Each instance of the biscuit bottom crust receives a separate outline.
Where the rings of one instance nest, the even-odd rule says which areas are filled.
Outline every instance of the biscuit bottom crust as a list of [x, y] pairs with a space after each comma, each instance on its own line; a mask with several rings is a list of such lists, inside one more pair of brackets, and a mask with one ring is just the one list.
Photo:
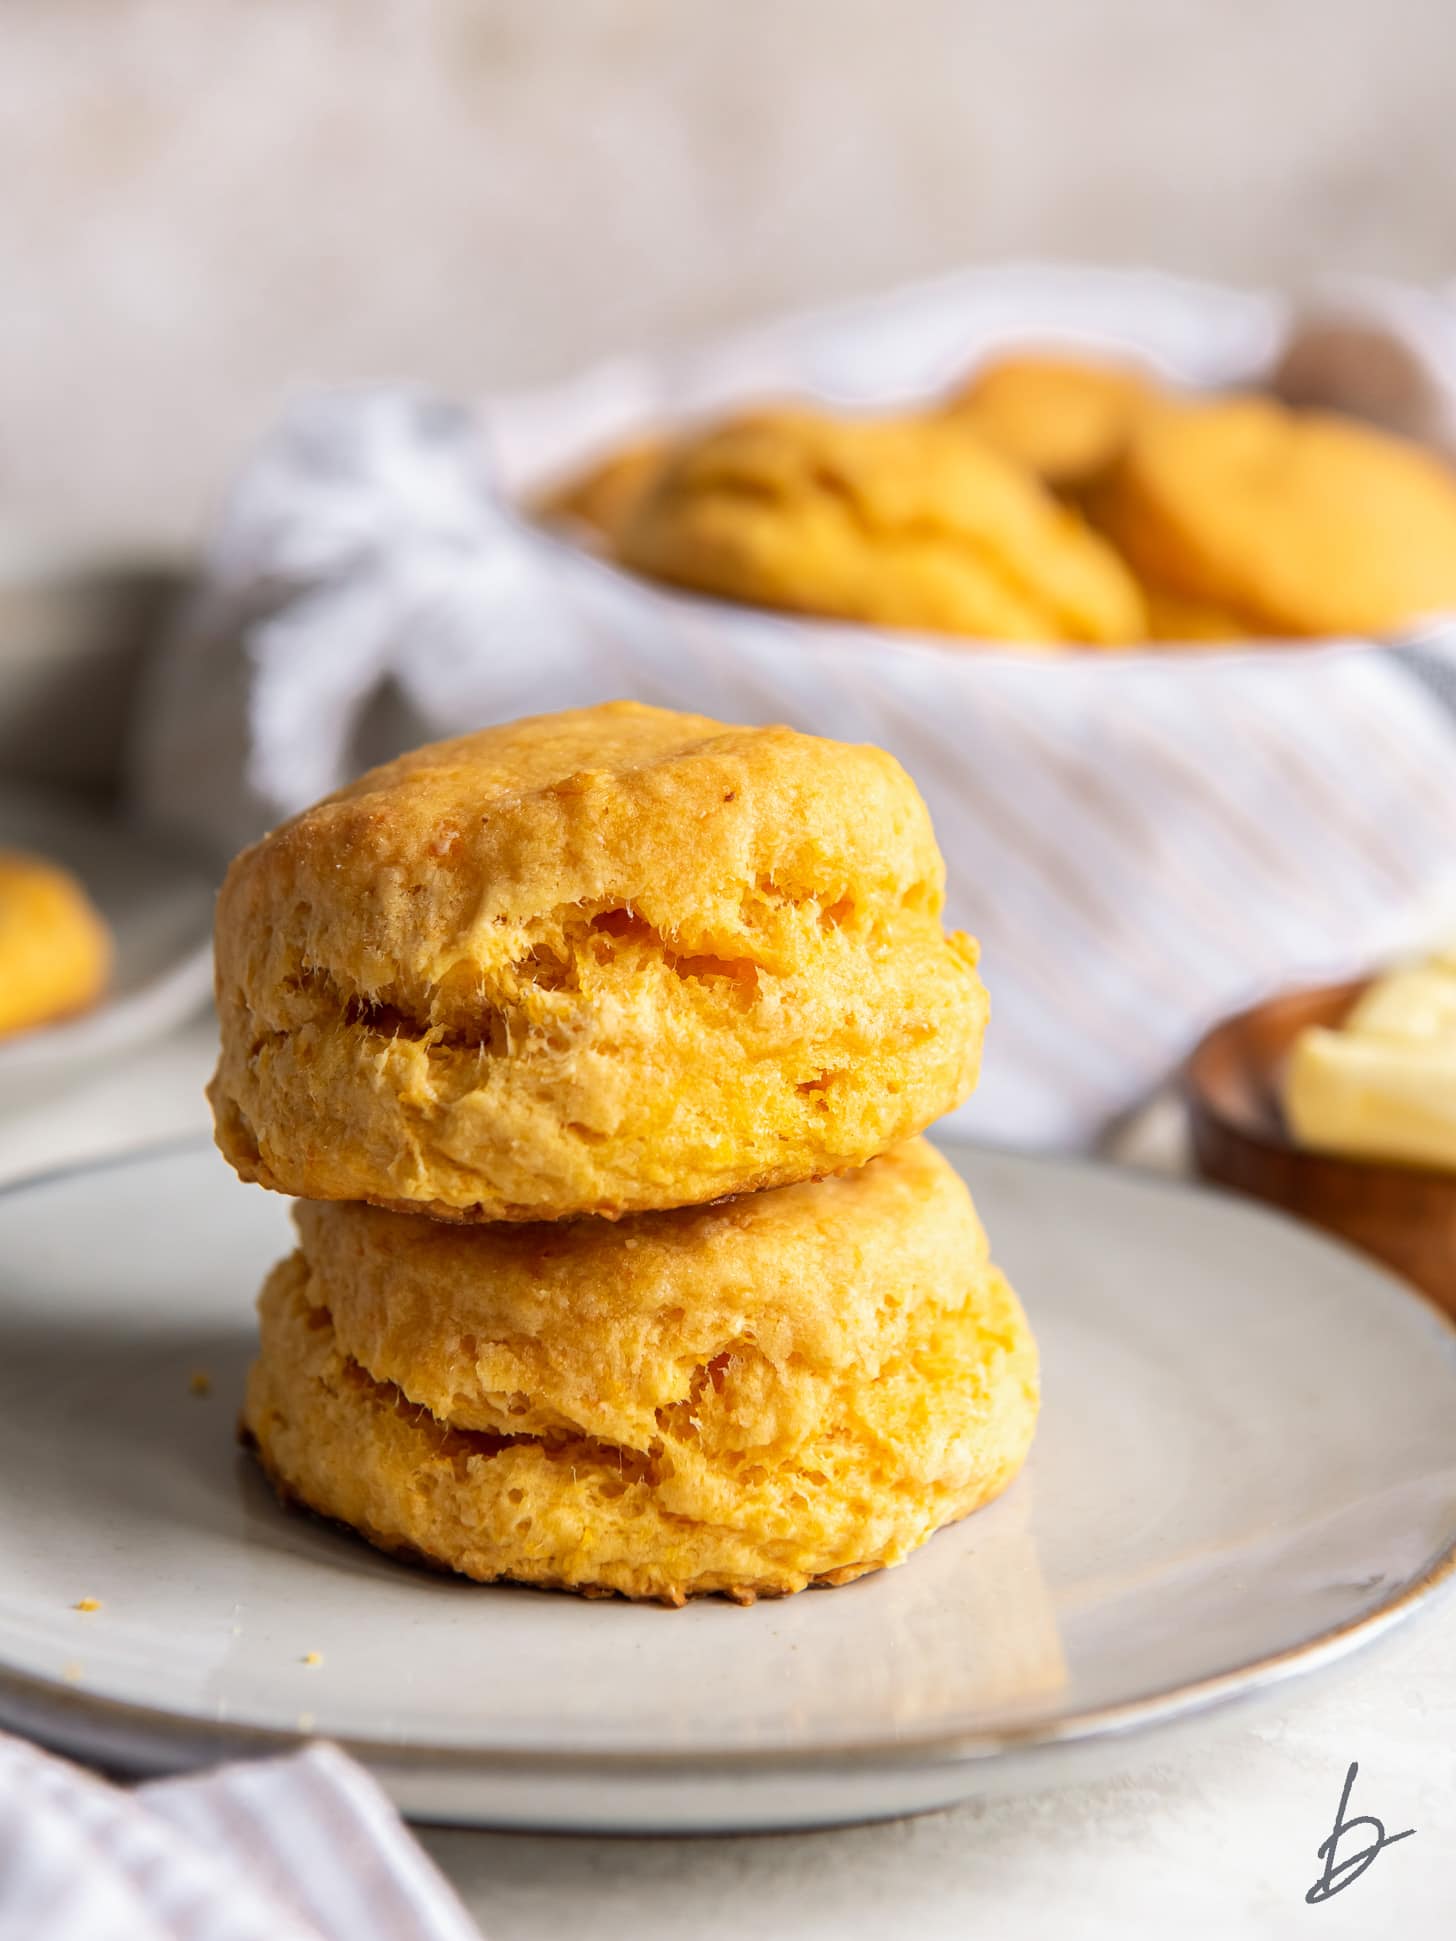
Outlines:
[[[972, 1284], [919, 1304], [893, 1359], [868, 1371], [848, 1371], [815, 1437], [780, 1456], [766, 1443], [753, 1464], [691, 1469], [679, 1477], [663, 1441], [643, 1451], [562, 1428], [537, 1435], [458, 1429], [370, 1373], [341, 1349], [329, 1310], [310, 1299], [311, 1268], [299, 1252], [275, 1267], [260, 1297], [262, 1353], [249, 1379], [241, 1430], [281, 1497], [348, 1525], [378, 1547], [486, 1582], [506, 1578], [542, 1587], [681, 1603], [690, 1595], [722, 1593], [741, 1601], [845, 1581], [901, 1561], [939, 1527], [966, 1515], [1004, 1491], [1026, 1459], [1039, 1402], [1035, 1345], [1014, 1293], [996, 1268], [976, 1263]], [[715, 1400], [711, 1375], [693, 1406], [707, 1418]]]

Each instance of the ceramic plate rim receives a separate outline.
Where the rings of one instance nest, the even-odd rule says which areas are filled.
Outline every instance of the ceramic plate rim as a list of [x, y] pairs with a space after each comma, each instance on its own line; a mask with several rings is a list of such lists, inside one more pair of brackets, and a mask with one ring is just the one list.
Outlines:
[[[1455, 1527], [1443, 1550], [1371, 1609], [1287, 1647], [1143, 1697], [1004, 1727], [942, 1730], [814, 1748], [711, 1748], [697, 1751], [576, 1749], [538, 1751], [507, 1747], [439, 1746], [345, 1734], [329, 1741], [377, 1772], [451, 1780], [521, 1777], [655, 1783], [697, 1775], [792, 1778], [826, 1772], [880, 1773], [945, 1770], [1137, 1733], [1227, 1706], [1285, 1681], [1319, 1671], [1366, 1645], [1456, 1584]], [[0, 1664], [0, 1720], [71, 1750], [104, 1742], [129, 1747], [119, 1757], [149, 1770], [172, 1769], [218, 1756], [262, 1756], [287, 1753], [311, 1739], [306, 1731], [202, 1718], [92, 1693]], [[1182, 1177], [1120, 1167], [1096, 1157], [1013, 1151], [959, 1139], [938, 1141], [964, 1154], [1008, 1157], [1032, 1165], [1127, 1177], [1177, 1197], [1218, 1200], [1259, 1221], [1297, 1227], [1310, 1243], [1359, 1260], [1371, 1276], [1422, 1306], [1456, 1342], [1456, 1320], [1355, 1250], [1271, 1208]], [[201, 1133], [149, 1144], [133, 1151], [51, 1167], [0, 1185], [0, 1203], [69, 1179], [204, 1151], [212, 1143]]]

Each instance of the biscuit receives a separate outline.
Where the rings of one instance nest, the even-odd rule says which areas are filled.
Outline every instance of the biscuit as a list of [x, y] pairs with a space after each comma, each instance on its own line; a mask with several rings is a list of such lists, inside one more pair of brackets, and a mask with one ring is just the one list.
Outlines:
[[840, 419], [805, 409], [763, 413], [730, 421], [680, 444], [625, 523], [617, 541], [621, 561], [644, 575], [726, 599], [864, 623], [1015, 642], [1114, 645], [1142, 637], [1145, 618], [1138, 587], [1114, 552], [1071, 511], [962, 424], [946, 416], [890, 419]]
[[385, 1549], [408, 1552], [469, 1576], [680, 1602], [692, 1593], [723, 1592], [743, 1599], [847, 1579], [900, 1561], [941, 1525], [968, 1514], [1007, 1487], [1028, 1454], [1038, 1406], [1036, 1347], [1014, 1293], [988, 1259], [985, 1238], [963, 1182], [930, 1144], [917, 1139], [843, 1177], [784, 1188], [705, 1209], [538, 1227], [457, 1227], [348, 1204], [298, 1207], [301, 1249], [274, 1271], [261, 1297], [262, 1353], [248, 1389], [243, 1426], [281, 1492], [358, 1530]]
[[1227, 610], [1204, 601], [1186, 598], [1151, 583], [1144, 583], [1143, 591], [1147, 609], [1150, 640], [1155, 643], [1210, 643], [1248, 638], [1248, 629]]
[[1245, 634], [1306, 636], [1387, 631], [1456, 606], [1456, 480], [1435, 458], [1407, 442], [1339, 417], [1287, 411], [1271, 400], [1233, 396], [1181, 408], [1165, 407], [1139, 421], [1124, 454], [1096, 498], [1093, 514], [1147, 584], [1177, 599], [1224, 611]]
[[539, 517], [554, 522], [565, 522], [587, 528], [611, 549], [636, 504], [663, 465], [667, 447], [665, 440], [643, 439], [621, 448], [548, 494], [538, 506]]
[[951, 417], [969, 424], [1003, 455], [1034, 473], [1056, 491], [1078, 493], [1109, 468], [1121, 452], [1139, 415], [1149, 407], [1155, 395], [1143, 375], [1129, 365], [1047, 354], [1027, 354], [996, 359], [976, 371], [969, 383], [948, 402]]
[[367, 775], [276, 830], [233, 862], [219, 899], [215, 942], [222, 1053], [211, 1091], [220, 1147], [243, 1177], [305, 1198], [367, 1200], [453, 1219], [522, 1220], [689, 1205], [857, 1166], [961, 1103], [975, 1084], [987, 1008], [972, 939], [941, 931], [944, 869], [925, 806], [905, 771], [884, 751], [620, 703], [515, 723], [418, 750]]
[[62, 867], [37, 855], [0, 849], [0, 1037], [59, 1020], [88, 1008], [100, 998], [110, 973], [112, 948], [109, 930], [78, 880]]

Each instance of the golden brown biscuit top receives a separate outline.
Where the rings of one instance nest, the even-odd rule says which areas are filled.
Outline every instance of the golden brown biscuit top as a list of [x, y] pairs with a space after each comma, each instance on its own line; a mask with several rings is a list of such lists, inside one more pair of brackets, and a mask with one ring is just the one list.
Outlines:
[[710, 429], [681, 445], [660, 476], [653, 496], [676, 497], [718, 493], [785, 500], [823, 494], [854, 513], [866, 538], [932, 531], [981, 544], [989, 531], [1012, 547], [1046, 538], [1046, 520], [1059, 527], [1059, 514], [1023, 475], [988, 446], [958, 434], [953, 424], [926, 417], [842, 418], [801, 408], [752, 413]]
[[1129, 365], [1052, 354], [1027, 354], [999, 358], [983, 366], [950, 402], [950, 413], [969, 422], [997, 449], [1061, 490], [1081, 487], [1113, 462], [1124, 446], [1138, 415], [1151, 405], [1153, 394], [1145, 377]]
[[1385, 629], [1456, 606], [1456, 480], [1440, 461], [1412, 443], [1333, 414], [1288, 411], [1271, 399], [1228, 395], [1206, 403], [1164, 408], [1140, 421], [1109, 484], [1112, 532], [1147, 578], [1185, 596], [1225, 606], [1251, 628], [1305, 634]]
[[949, 415], [844, 418], [802, 407], [740, 415], [681, 442], [627, 522], [618, 542], [624, 563], [657, 577], [737, 598], [893, 625], [917, 625], [990, 637], [1119, 642], [1140, 636], [1143, 616], [1137, 589], [1112, 551], [1029, 475]]
[[273, 832], [234, 861], [219, 898], [218, 968], [243, 979], [298, 977], [323, 966], [347, 989], [409, 1005], [453, 975], [467, 1004], [471, 967], [517, 964], [549, 930], [576, 916], [650, 926], [680, 953], [734, 957], [750, 938], [757, 962], [772, 964], [777, 914], [791, 915], [796, 899], [937, 914], [943, 900], [944, 869], [925, 806], [903, 768], [879, 748], [840, 744], [780, 727], [729, 727], [703, 717], [621, 702], [524, 720], [422, 748], [370, 772]]

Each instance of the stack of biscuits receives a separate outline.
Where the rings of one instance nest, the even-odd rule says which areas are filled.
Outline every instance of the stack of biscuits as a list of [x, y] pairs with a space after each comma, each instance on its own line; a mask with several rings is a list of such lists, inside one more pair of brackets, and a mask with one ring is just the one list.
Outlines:
[[378, 1546], [467, 1576], [671, 1602], [714, 1591], [746, 1602], [883, 1568], [1005, 1488], [1026, 1457], [1038, 1406], [1036, 1350], [1015, 1295], [994, 1266], [965, 1185], [920, 1132], [973, 1088], [988, 1007], [971, 940], [941, 931], [943, 866], [923, 802], [900, 766], [879, 750], [620, 703], [519, 722], [421, 749], [374, 771], [280, 827], [234, 861], [220, 899], [216, 935], [222, 1055], [211, 1090], [220, 1147], [243, 1178], [297, 1197], [298, 1250], [271, 1273], [260, 1299], [262, 1342], [245, 1401], [242, 1430], [282, 1497], [349, 1525]]

